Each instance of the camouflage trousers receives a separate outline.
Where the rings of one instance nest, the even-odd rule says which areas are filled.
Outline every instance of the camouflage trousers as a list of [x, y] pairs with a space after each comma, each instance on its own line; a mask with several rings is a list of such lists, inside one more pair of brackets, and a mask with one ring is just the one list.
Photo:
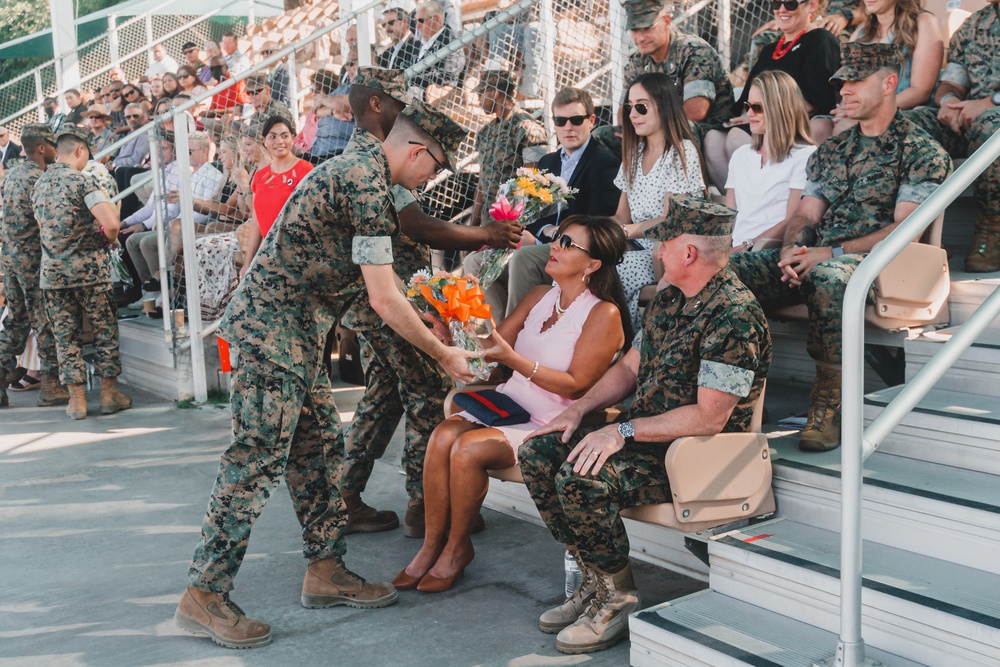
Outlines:
[[807, 274], [799, 287], [792, 287], [781, 281], [782, 272], [778, 267], [780, 249], [737, 253], [731, 256], [731, 267], [738, 277], [754, 294], [765, 311], [775, 307], [805, 303], [808, 307], [809, 319], [809, 331], [807, 341], [807, 350], [811, 357], [818, 361], [840, 365], [842, 352], [842, 323], [843, 301], [847, 283], [856, 268], [863, 258], [864, 254], [852, 254], [826, 260], [818, 264]]
[[518, 453], [522, 475], [543, 520], [557, 541], [568, 546], [575, 546], [585, 564], [605, 573], [616, 573], [628, 564], [630, 547], [624, 524], [620, 514], [621, 509], [640, 505], [672, 502], [664, 461], [665, 447], [661, 445], [632, 445], [612, 456], [595, 476], [582, 476], [573, 472], [573, 464], [566, 461], [568, 455], [585, 434], [599, 427], [578, 430], [569, 444], [562, 443], [559, 433], [525, 441]]
[[233, 375], [231, 402], [233, 425], [232, 443], [221, 458], [217, 477], [189, 573], [191, 583], [201, 589], [224, 593], [229, 591], [245, 555], [252, 527], [283, 475], [302, 530], [304, 556], [309, 559], [342, 556], [347, 550], [343, 535], [347, 514], [338, 488], [343, 456], [343, 439], [340, 418], [326, 373], [320, 373], [316, 384], [311, 388], [298, 376], [272, 363], [241, 354]]
[[372, 472], [375, 461], [383, 455], [402, 417], [406, 415], [405, 436], [402, 463], [406, 477], [406, 491], [411, 500], [423, 499], [423, 466], [428, 440], [435, 427], [444, 419], [443, 408], [445, 398], [452, 387], [451, 380], [435, 361], [412, 346], [388, 326], [358, 334], [367, 384], [352, 421], [346, 431], [346, 462], [342, 490], [358, 493], [363, 492]]
[[[928, 106], [902, 112], [906, 118], [926, 131], [944, 147], [954, 159], [968, 157], [996, 132], [1000, 130], [1000, 108], [993, 108], [979, 115], [962, 134], [957, 134], [937, 120], [937, 110]], [[983, 214], [994, 216], [1000, 215], [1000, 161], [994, 161], [973, 183], [974, 196]]]
[[3, 323], [3, 328], [0, 332], [0, 369], [11, 371], [16, 367], [16, 357], [23, 352], [31, 329], [36, 332], [38, 354], [41, 364], [40, 372], [44, 374], [55, 374], [58, 369], [55, 343], [49, 321], [45, 311], [41, 289], [38, 287], [39, 281], [38, 271], [22, 273], [5, 262], [3, 267], [4, 275], [4, 293], [8, 314]]
[[95, 354], [94, 365], [96, 374], [101, 377], [118, 377], [121, 373], [119, 330], [116, 310], [110, 285], [100, 285], [42, 290], [44, 304], [54, 338], [58, 361], [60, 383], [67, 385], [83, 384], [86, 379], [86, 370], [83, 357], [83, 321], [85, 316], [93, 328]]

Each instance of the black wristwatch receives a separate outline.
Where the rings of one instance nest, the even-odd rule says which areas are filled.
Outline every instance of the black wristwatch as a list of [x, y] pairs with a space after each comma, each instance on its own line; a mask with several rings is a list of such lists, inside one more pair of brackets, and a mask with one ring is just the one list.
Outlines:
[[624, 438], [624, 445], [629, 445], [634, 444], [635, 440], [634, 435], [635, 432], [633, 424], [629, 421], [618, 424], [618, 433]]
[[835, 246], [831, 248], [832, 253], [832, 257], [835, 258], [843, 256], [845, 252], [842, 246]]

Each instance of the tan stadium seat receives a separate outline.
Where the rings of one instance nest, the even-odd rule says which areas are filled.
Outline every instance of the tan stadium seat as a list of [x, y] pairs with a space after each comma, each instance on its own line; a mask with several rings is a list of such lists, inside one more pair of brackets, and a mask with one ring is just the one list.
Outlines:
[[[625, 508], [621, 513], [623, 517], [690, 533], [703, 531], [723, 525], [772, 513], [775, 509], [775, 500], [771, 486], [772, 472], [767, 436], [761, 432], [764, 397], [764, 389], [755, 406], [750, 433], [724, 433], [713, 436], [682, 437], [670, 444], [665, 453], [665, 464], [674, 502]], [[584, 421], [585, 426], [617, 422], [622, 412], [615, 407], [590, 414]], [[488, 471], [491, 477], [506, 482], [524, 483], [519, 466], [504, 469]], [[459, 411], [452, 399], [455, 393], [490, 388], [494, 385], [471, 385], [453, 390], [445, 401], [445, 414], [449, 416]]]

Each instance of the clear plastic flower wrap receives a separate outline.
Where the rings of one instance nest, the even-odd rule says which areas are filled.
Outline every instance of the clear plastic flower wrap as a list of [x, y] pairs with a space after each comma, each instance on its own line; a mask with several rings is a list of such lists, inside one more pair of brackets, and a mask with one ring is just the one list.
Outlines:
[[[493, 323], [489, 305], [483, 302], [483, 293], [475, 278], [458, 278], [447, 272], [441, 272], [432, 275], [429, 270], [423, 269], [412, 276], [404, 292], [406, 298], [422, 312], [440, 316], [446, 324], [453, 343], [464, 350], [481, 352], [485, 349], [479, 333], [485, 322]], [[488, 379], [496, 364], [486, 362], [481, 356], [467, 360], [471, 371], [480, 382]]]

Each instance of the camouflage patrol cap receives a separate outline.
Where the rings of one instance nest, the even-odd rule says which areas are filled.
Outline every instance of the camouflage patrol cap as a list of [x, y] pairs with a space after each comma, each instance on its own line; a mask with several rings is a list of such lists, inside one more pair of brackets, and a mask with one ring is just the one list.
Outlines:
[[454, 155], [460, 145], [468, 135], [468, 130], [439, 110], [424, 102], [415, 100], [400, 113], [416, 124], [439, 143], [445, 154], [447, 167], [455, 171], [455, 160]]
[[860, 81], [882, 69], [887, 68], [898, 72], [900, 68], [900, 53], [896, 44], [848, 42], [842, 46], [842, 65], [830, 78], [830, 82], [845, 81]]
[[56, 137], [49, 124], [45, 123], [33, 123], [24, 125], [21, 131], [21, 140], [31, 139], [36, 140], [44, 140], [54, 145], [56, 142]]
[[361, 66], [352, 80], [352, 85], [362, 86], [380, 91], [405, 105], [409, 105], [413, 100], [407, 89], [402, 69], [389, 69], [371, 66]]
[[650, 28], [655, 23], [656, 19], [665, 7], [671, 4], [663, 0], [625, 0], [623, 3], [626, 13], [627, 29], [631, 31]]
[[706, 236], [730, 236], [734, 226], [736, 211], [726, 206], [705, 200], [696, 199], [686, 195], [677, 194], [670, 197], [670, 203], [666, 219], [645, 231], [645, 237], [652, 240], [666, 241], [683, 234]]
[[483, 93], [488, 89], [496, 89], [506, 95], [512, 95], [516, 90], [516, 84], [508, 71], [502, 70], [487, 70], [483, 75], [478, 86], [476, 87], [475, 92], [479, 94]]
[[56, 137], [57, 140], [64, 135], [71, 135], [83, 141], [84, 141], [91, 153], [93, 152], [93, 148], [92, 144], [93, 136], [89, 129], [81, 126], [64, 123], [61, 127]]
[[268, 86], [267, 76], [267, 72], [257, 72], [245, 78], [245, 86], [247, 94], [254, 94], [261, 91], [264, 88]]

